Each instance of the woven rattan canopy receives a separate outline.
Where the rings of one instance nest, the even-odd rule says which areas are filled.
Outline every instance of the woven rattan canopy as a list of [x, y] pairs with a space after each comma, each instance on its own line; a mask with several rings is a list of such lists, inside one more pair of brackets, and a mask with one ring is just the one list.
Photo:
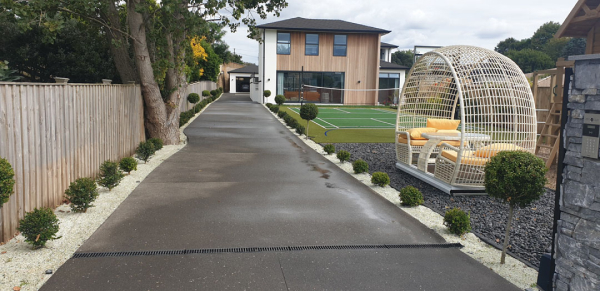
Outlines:
[[[435, 177], [451, 185], [473, 186], [483, 187], [483, 167], [485, 159], [473, 160], [492, 144], [492, 151], [518, 149], [534, 153], [535, 148], [537, 128], [535, 104], [528, 80], [518, 66], [510, 59], [494, 51], [472, 46], [448, 46], [426, 53], [415, 63], [406, 80], [400, 98], [397, 119], [397, 146], [398, 162], [412, 165], [412, 154], [420, 154], [423, 141], [411, 140], [406, 132], [415, 128], [427, 128], [429, 119], [444, 119], [461, 121], [456, 129], [460, 139], [451, 145], [441, 143], [433, 152], [436, 157], [434, 173]], [[449, 160], [443, 158], [450, 156]]]

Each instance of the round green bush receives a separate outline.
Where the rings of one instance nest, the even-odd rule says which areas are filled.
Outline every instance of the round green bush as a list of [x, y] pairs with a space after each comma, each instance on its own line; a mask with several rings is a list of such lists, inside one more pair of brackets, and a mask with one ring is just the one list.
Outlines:
[[218, 87], [217, 91], [218, 90], [221, 94], [223, 92], [223, 88], [222, 87]]
[[280, 110], [277, 114], [279, 118], [286, 120], [283, 118], [288, 115], [287, 112], [283, 111]]
[[296, 133], [300, 135], [304, 135], [306, 134], [306, 130], [304, 126], [299, 124], [298, 124], [295, 129]]
[[470, 220], [470, 215], [466, 213], [462, 210], [458, 208], [454, 208], [445, 212], [444, 219], [444, 225], [447, 226], [450, 233], [455, 234], [460, 236], [471, 231]]
[[32, 212], [28, 212], [22, 220], [20, 220], [18, 230], [25, 238], [26, 242], [32, 245], [34, 249], [40, 248], [44, 246], [48, 240], [53, 240], [61, 237], [56, 237], [56, 234], [59, 230], [59, 220], [50, 208], [43, 208], [37, 209], [36, 207]]
[[13, 192], [15, 182], [13, 169], [10, 163], [6, 159], [0, 158], [0, 209], [2, 205], [8, 201], [10, 196]]
[[146, 141], [145, 142], [141, 142], [136, 150], [136, 157], [141, 160], [145, 161], [146, 163], [149, 159], [155, 152], [154, 144], [152, 142]]
[[357, 159], [359, 160], [355, 160], [352, 164], [353, 168], [355, 174], [366, 173], [368, 173], [369, 167], [368, 163], [365, 161], [361, 159]]
[[122, 180], [124, 176], [123, 171], [119, 170], [118, 166], [116, 162], [112, 162], [107, 160], [101, 165], [98, 180], [98, 184], [106, 188], [110, 191], [115, 187], [119, 185], [120, 181]]
[[266, 103], [265, 106], [270, 109], [273, 105], [272, 103]]
[[271, 91], [269, 90], [264, 90], [263, 94], [265, 98], [266, 97], [270, 97], [271, 95]]
[[279, 106], [273, 106], [269, 109], [274, 113], [278, 113], [280, 108]]
[[323, 147], [325, 148], [323, 148], [326, 153], [330, 155], [331, 154], [335, 152], [335, 146], [332, 144], [328, 144]]
[[218, 93], [216, 90], [211, 90], [210, 93], [211, 96], [216, 97]]
[[132, 171], [137, 170], [137, 162], [134, 158], [130, 157], [124, 157], [119, 163], [119, 168], [123, 171], [129, 173]]
[[371, 178], [371, 181], [372, 183], [381, 187], [385, 187], [385, 186], [390, 184], [390, 179], [387, 173], [381, 172], [374, 172]]
[[148, 141], [152, 143], [153, 143], [155, 151], [161, 150], [163, 147], [163, 140], [159, 138], [150, 138]]
[[286, 100], [284, 95], [276, 95], [275, 97], [275, 101], [279, 106], [283, 105], [283, 104], [285, 101]]
[[91, 178], [79, 178], [70, 184], [69, 188], [65, 191], [65, 195], [67, 199], [71, 202], [70, 206], [73, 212], [86, 212], [88, 208], [93, 207], [92, 202], [98, 197], [98, 193], [97, 188], [95, 181]]
[[337, 155], [336, 155], [340, 162], [343, 163], [348, 160], [350, 159], [350, 153], [344, 150], [339, 150], [341, 151], [338, 151]]
[[303, 105], [302, 105], [300, 109], [300, 117], [303, 119], [308, 121], [312, 120], [316, 118], [318, 114], [318, 107], [313, 103], [307, 103]]
[[203, 90], [202, 92], [202, 96], [206, 97], [210, 96], [210, 91], [208, 90]]
[[198, 101], [199, 103], [200, 97], [197, 93], [190, 93], [187, 98], [188, 102], [192, 103], [193, 104], [197, 103]]
[[406, 206], [417, 206], [423, 204], [424, 201], [422, 193], [416, 188], [412, 186], [407, 186], [403, 188], [402, 188], [399, 195], [401, 200], [401, 205]]
[[194, 106], [194, 110], [196, 114], [197, 113], [201, 111], [204, 106], [202, 104], [198, 103], [198, 104]]

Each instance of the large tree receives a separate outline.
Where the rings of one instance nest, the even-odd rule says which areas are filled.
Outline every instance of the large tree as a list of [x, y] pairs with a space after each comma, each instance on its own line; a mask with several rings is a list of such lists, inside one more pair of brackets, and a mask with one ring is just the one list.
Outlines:
[[524, 73], [528, 73], [533, 72], [537, 70], [542, 70], [552, 68], [555, 66], [555, 62], [546, 54], [544, 52], [538, 51], [531, 49], [527, 49], [519, 51], [509, 51], [506, 56], [513, 60], [520, 68]]
[[539, 51], [543, 51], [546, 45], [554, 36], [560, 27], [560, 23], [550, 21], [544, 24], [538, 28], [531, 38], [531, 48]]
[[[212, 21], [229, 26], [234, 32], [241, 22], [249, 27], [249, 37], [254, 37], [258, 35], [253, 14], [265, 19], [268, 13], [278, 14], [288, 4], [283, 0], [163, 0], [158, 3], [153, 0], [129, 0], [125, 1], [103, 0], [34, 0], [24, 1], [0, 0], [3, 5], [0, 13], [12, 13], [21, 28], [25, 30], [39, 27], [50, 32], [59, 31], [65, 19], [74, 18], [103, 29], [117, 70], [123, 82], [134, 81], [140, 84], [144, 101], [146, 131], [148, 136], [160, 138], [167, 144], [179, 143], [179, 100], [183, 97], [186, 84], [185, 67], [185, 53], [191, 36], [198, 35], [207, 30], [208, 22]], [[231, 16], [218, 14], [221, 9], [226, 9]]]
[[405, 50], [403, 51], [397, 51], [392, 54], [391, 59], [392, 63], [398, 64], [399, 65], [406, 66], [410, 69], [412, 66], [414, 62], [414, 54], [412, 50]]
[[499, 42], [495, 48], [495, 51], [505, 55], [510, 51], [513, 50], [517, 50], [517, 51], [525, 49], [530, 48], [531, 40], [530, 38], [525, 39], [521, 40], [518, 40], [512, 37], [511, 37]]

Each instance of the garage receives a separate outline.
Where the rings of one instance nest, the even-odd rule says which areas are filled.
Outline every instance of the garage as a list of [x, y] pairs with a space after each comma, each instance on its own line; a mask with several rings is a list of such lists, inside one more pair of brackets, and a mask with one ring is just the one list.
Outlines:
[[258, 74], [258, 67], [252, 64], [244, 67], [229, 71], [228, 70], [230, 81], [230, 93], [237, 93], [250, 92], [250, 88], [251, 80], [252, 76]]

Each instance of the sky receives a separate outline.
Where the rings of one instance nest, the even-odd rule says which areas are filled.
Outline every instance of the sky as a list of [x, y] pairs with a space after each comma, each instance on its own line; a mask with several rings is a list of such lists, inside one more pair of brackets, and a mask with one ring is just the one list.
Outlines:
[[[509, 37], [520, 39], [531, 37], [540, 26], [549, 21], [562, 23], [578, 0], [414, 0], [410, 1], [404, 0], [287, 0], [289, 6], [282, 10], [280, 17], [270, 15], [265, 19], [256, 18], [257, 25], [298, 17], [320, 19], [338, 19], [392, 31], [382, 37], [382, 41], [397, 45], [402, 49], [413, 49], [414, 45], [444, 46], [451, 45], [473, 45], [493, 50], [498, 42]], [[247, 29], [242, 23], [235, 33], [227, 32], [223, 40], [237, 53], [241, 55], [244, 61], [257, 64], [258, 58], [258, 42], [247, 38]]]

